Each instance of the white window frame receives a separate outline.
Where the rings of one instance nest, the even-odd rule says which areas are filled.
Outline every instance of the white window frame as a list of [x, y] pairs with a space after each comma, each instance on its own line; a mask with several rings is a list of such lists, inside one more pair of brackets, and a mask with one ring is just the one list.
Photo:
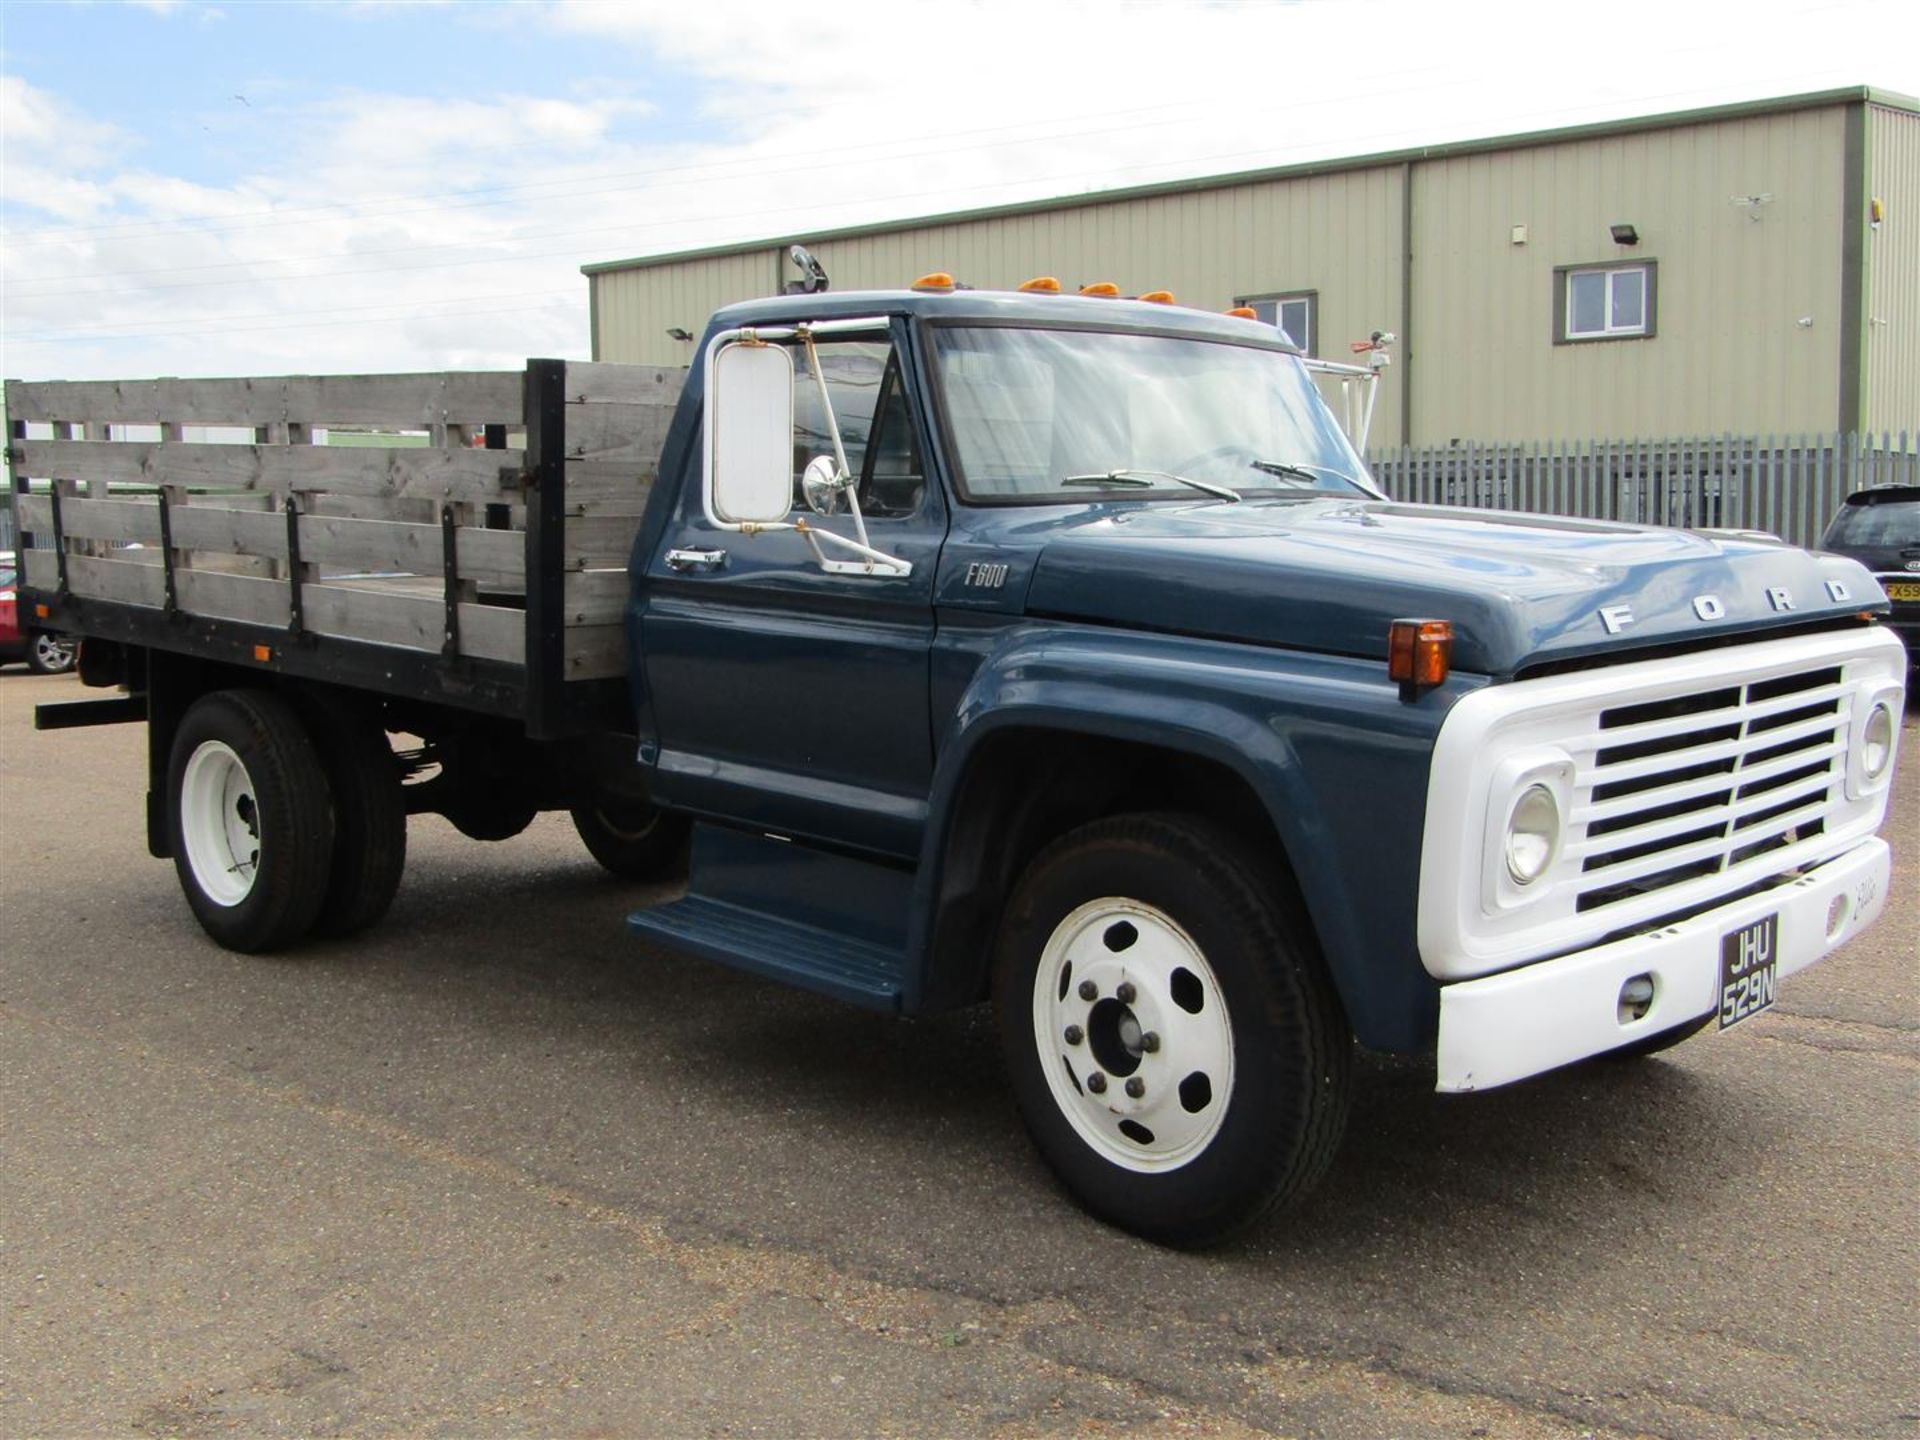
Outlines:
[[[1555, 270], [1557, 331], [1554, 343], [1581, 343], [1610, 340], [1647, 338], [1656, 334], [1657, 275], [1655, 261], [1637, 259], [1633, 261], [1559, 267]], [[1574, 328], [1573, 286], [1576, 279], [1596, 275], [1604, 277], [1602, 325], [1599, 329], [1579, 330]], [[1616, 277], [1628, 273], [1638, 274], [1641, 284], [1641, 309], [1639, 323], [1632, 325], [1615, 325], [1612, 320]]]
[[[1310, 357], [1317, 356], [1318, 332], [1318, 290], [1301, 289], [1240, 297], [1235, 301], [1235, 305], [1250, 307], [1257, 311], [1270, 306], [1274, 314], [1270, 320], [1262, 313], [1261, 320], [1271, 324], [1299, 346], [1303, 354]], [[1303, 337], [1297, 337], [1280, 321], [1286, 305], [1297, 304], [1304, 308], [1307, 334]]]

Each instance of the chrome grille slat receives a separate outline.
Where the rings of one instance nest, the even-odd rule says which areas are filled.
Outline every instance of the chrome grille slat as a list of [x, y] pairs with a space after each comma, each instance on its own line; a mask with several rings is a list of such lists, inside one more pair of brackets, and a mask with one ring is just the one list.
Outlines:
[[1843, 678], [1828, 667], [1729, 686], [1725, 681], [1652, 701], [1628, 701], [1601, 711], [1596, 728], [1581, 735], [1576, 757], [1576, 798], [1562, 858], [1579, 910], [1598, 910], [1757, 863], [1763, 855], [1817, 833], [1836, 798], [1845, 756], [1848, 694]]

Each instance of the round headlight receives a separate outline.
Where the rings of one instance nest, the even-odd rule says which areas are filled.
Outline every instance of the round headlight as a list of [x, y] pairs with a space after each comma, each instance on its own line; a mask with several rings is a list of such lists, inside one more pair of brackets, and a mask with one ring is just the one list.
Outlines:
[[1884, 698], [1874, 703], [1862, 731], [1861, 769], [1864, 779], [1875, 783], [1885, 775], [1894, 754], [1896, 724], [1891, 703]]
[[1549, 867], [1559, 843], [1561, 822], [1558, 804], [1551, 790], [1543, 784], [1532, 784], [1520, 795], [1509, 814], [1505, 842], [1506, 864], [1509, 875], [1516, 884], [1526, 886], [1537, 880]]

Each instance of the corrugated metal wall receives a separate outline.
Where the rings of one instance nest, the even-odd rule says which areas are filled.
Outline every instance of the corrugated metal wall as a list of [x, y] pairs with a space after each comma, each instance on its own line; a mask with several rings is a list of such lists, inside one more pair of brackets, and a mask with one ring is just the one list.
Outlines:
[[[1169, 288], [1182, 304], [1223, 310], [1241, 296], [1288, 291], [1317, 291], [1322, 356], [1349, 360], [1348, 342], [1399, 325], [1402, 244], [1399, 166], [1308, 178], [824, 241], [811, 246], [839, 291], [901, 288], [923, 273], [942, 269], [979, 288], [1011, 288], [1034, 276], [1051, 273], [1072, 289], [1090, 281], [1111, 280], [1127, 293]], [[592, 276], [598, 310], [597, 358], [647, 364], [685, 363], [690, 349], [666, 338], [667, 327], [678, 325], [699, 333], [711, 311], [726, 302], [776, 293], [779, 280], [796, 277], [778, 248]], [[1400, 443], [1398, 375], [1390, 370], [1376, 409], [1374, 436], [1380, 443]]]
[[[1414, 170], [1413, 430], [1417, 442], [1442, 443], [1454, 436], [1493, 442], [1557, 438], [1812, 430], [1833, 426], [1838, 414], [1844, 107], [1834, 107], [1430, 161]], [[1657, 261], [1657, 335], [1643, 339], [1553, 345], [1555, 267], [1636, 259]], [[1609, 225], [1631, 223], [1641, 238], [1633, 248], [1612, 243]], [[1729, 202], [1742, 195], [1771, 195], [1771, 201], [1752, 207]], [[1525, 245], [1511, 243], [1511, 226], [1529, 227]]]
[[776, 253], [769, 250], [715, 257], [697, 262], [605, 273], [591, 277], [594, 318], [594, 359], [657, 366], [684, 366], [691, 362], [695, 344], [673, 340], [667, 330], [678, 327], [700, 336], [712, 311], [730, 302], [776, 292]]
[[1869, 105], [1867, 114], [1869, 161], [1868, 195], [1882, 201], [1883, 221], [1867, 237], [1867, 371], [1865, 379], [1867, 424], [1875, 428], [1920, 430], [1920, 115]]
[[[1309, 289], [1319, 295], [1319, 354], [1337, 360], [1375, 328], [1406, 332], [1376, 409], [1373, 445], [1803, 432], [1833, 428], [1839, 414], [1846, 102], [1831, 105], [1237, 184], [1233, 186], [823, 240], [812, 245], [839, 290], [897, 287], [938, 268], [980, 287], [1009, 287], [1040, 273], [1070, 285], [1110, 279], [1128, 293], [1167, 287], [1185, 304], [1220, 309], [1245, 295]], [[1889, 205], [1888, 219], [1870, 242], [1872, 331], [1867, 416], [1876, 428], [1914, 427], [1920, 360], [1920, 116], [1873, 106], [1872, 187]], [[712, 309], [727, 301], [770, 294], [792, 273], [776, 247], [596, 275], [599, 357], [655, 364], [685, 363], [690, 348], [665, 338], [669, 325], [699, 331]], [[1554, 345], [1554, 267], [1633, 258], [1657, 261], [1657, 335], [1644, 339]], [[1621, 221], [1637, 227], [1638, 246], [1616, 247], [1607, 228]], [[1410, 262], [1401, 224], [1409, 182], [1413, 230]], [[1412, 314], [1405, 313], [1401, 274], [1412, 266]], [[1513, 226], [1527, 226], [1526, 243], [1512, 243]], [[1767, 195], [1753, 207], [1731, 199]]]

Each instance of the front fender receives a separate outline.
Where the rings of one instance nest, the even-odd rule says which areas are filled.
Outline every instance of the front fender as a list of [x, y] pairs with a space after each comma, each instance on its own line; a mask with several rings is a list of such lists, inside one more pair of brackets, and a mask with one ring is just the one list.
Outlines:
[[[985, 742], [1015, 727], [1128, 741], [1187, 754], [1223, 766], [1244, 781], [1270, 819], [1291, 866], [1357, 1038], [1372, 1047], [1407, 1051], [1431, 1043], [1437, 1030], [1437, 992], [1418, 959], [1415, 930], [1421, 835], [1433, 741], [1448, 707], [1481, 681], [1457, 678], [1415, 700], [1405, 701], [1379, 662], [1073, 625], [1025, 624], [1004, 632], [981, 659], [939, 739], [917, 923], [928, 926], [936, 913], [954, 818]], [[913, 953], [931, 956], [930, 935], [921, 935]]]

